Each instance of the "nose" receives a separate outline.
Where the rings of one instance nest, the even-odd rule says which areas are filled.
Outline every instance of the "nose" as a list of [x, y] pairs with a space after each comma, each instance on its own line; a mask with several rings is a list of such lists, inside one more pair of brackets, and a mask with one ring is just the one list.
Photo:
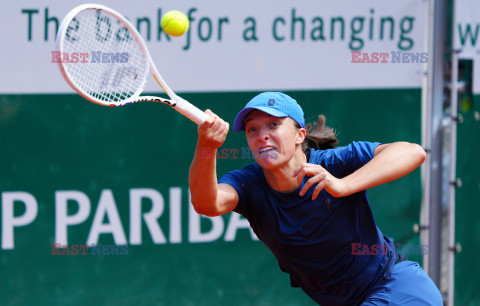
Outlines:
[[261, 128], [259, 130], [258, 136], [258, 140], [262, 141], [266, 141], [266, 140], [270, 139], [270, 134], [269, 134], [267, 129]]

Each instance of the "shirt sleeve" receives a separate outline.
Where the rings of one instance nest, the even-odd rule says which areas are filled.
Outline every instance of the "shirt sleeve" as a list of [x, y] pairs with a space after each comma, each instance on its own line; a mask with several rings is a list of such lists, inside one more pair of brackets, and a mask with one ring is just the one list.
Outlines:
[[353, 172], [363, 166], [367, 163], [374, 157], [374, 154], [376, 147], [381, 144], [377, 142], [374, 143], [370, 142], [353, 142], [347, 146], [345, 152], [345, 159], [347, 168]]
[[353, 142], [346, 146], [328, 150], [325, 151], [318, 163], [324, 163], [326, 167], [331, 173], [337, 177], [344, 177], [356, 171], [370, 161], [373, 158], [376, 147], [381, 144], [377, 142], [368, 142], [361, 141], [357, 142]]
[[248, 210], [245, 204], [249, 203], [249, 197], [252, 191], [249, 189], [256, 177], [255, 172], [255, 167], [251, 164], [243, 169], [235, 170], [228, 173], [224, 175], [217, 182], [227, 184], [233, 187], [237, 193], [239, 197], [239, 201], [236, 207], [233, 211], [238, 213], [242, 215], [247, 218]]

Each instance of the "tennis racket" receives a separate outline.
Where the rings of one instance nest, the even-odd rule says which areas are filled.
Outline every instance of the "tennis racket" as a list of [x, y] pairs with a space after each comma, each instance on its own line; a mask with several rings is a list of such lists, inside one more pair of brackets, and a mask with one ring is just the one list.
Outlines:
[[[108, 106], [121, 106], [133, 103], [148, 101], [165, 103], [198, 124], [203, 123], [207, 117], [205, 113], [187, 101], [176, 95], [166, 83], [158, 71], [152, 59], [144, 41], [134, 26], [121, 14], [105, 6], [96, 4], [85, 4], [74, 8], [66, 16], [61, 23], [56, 40], [59, 58], [58, 63], [63, 76], [73, 89], [86, 99], [97, 104]], [[140, 96], [145, 87], [149, 71], [170, 99], [153, 96]]]

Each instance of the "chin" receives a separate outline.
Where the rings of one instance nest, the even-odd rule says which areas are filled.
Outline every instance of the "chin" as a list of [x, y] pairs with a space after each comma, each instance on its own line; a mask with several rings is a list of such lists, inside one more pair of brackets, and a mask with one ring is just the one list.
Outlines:
[[268, 161], [262, 160], [257, 160], [257, 162], [261, 168], [265, 169], [266, 170], [273, 170], [277, 168], [278, 166], [278, 164], [276, 163], [272, 163]]
[[262, 155], [255, 156], [255, 159], [260, 166], [264, 169], [271, 170], [277, 168], [281, 163], [281, 161], [279, 157], [277, 152], [274, 152], [274, 153]]

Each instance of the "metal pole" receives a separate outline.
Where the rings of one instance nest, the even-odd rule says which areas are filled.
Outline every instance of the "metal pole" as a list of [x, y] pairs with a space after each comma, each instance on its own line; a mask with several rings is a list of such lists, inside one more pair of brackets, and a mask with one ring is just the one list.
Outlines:
[[428, 215], [424, 217], [428, 219], [427, 229], [428, 231], [428, 258], [426, 268], [427, 272], [437, 286], [440, 287], [440, 263], [441, 241], [441, 199], [442, 187], [441, 183], [442, 171], [442, 142], [443, 134], [441, 121], [443, 117], [444, 85], [444, 56], [446, 52], [447, 0], [430, 0], [428, 12], [428, 49], [429, 59], [426, 84], [426, 92], [424, 96], [425, 118], [427, 119], [423, 133], [424, 138], [422, 142], [428, 154], [425, 166], [424, 177], [424, 183], [426, 187], [422, 205], [428, 207]]
[[[457, 184], [456, 175], [457, 133], [458, 111], [458, 57], [457, 50], [452, 51], [451, 66], [451, 77], [450, 100], [450, 114], [451, 118], [450, 131], [450, 156], [449, 179], [450, 183], [449, 188], [448, 219], [448, 259], [447, 261], [448, 267], [447, 306], [453, 306], [454, 302], [454, 259], [456, 251], [455, 244], [455, 197]], [[456, 26], [455, 1], [452, 7], [452, 38], [451, 36], [452, 45], [455, 45], [455, 36]]]
[[[421, 120], [422, 134], [422, 147], [426, 150], [427, 154], [426, 159], [421, 169], [422, 179], [422, 202], [420, 216], [420, 240], [423, 245], [429, 245], [429, 218], [430, 214], [429, 210], [430, 180], [431, 156], [430, 157], [431, 137], [431, 111], [429, 107], [430, 103], [429, 100], [432, 92], [431, 88], [433, 83], [429, 77], [432, 73], [430, 70], [431, 62], [430, 64], [431, 58], [430, 61], [424, 65], [424, 74], [422, 88]], [[428, 53], [431, 56], [430, 49], [431, 51], [431, 35], [429, 34], [433, 32], [433, 1], [429, 1], [427, 5], [425, 39], [424, 51]], [[423, 268], [428, 274], [429, 268], [428, 253], [423, 253]]]
[[450, 171], [449, 176], [450, 182], [448, 214], [449, 231], [448, 240], [448, 301], [447, 305], [452, 306], [454, 302], [454, 259], [456, 251], [455, 238], [455, 193], [457, 185], [456, 174], [456, 155], [457, 133], [457, 117], [458, 113], [457, 106], [458, 101], [456, 80], [458, 71], [458, 57], [455, 61], [452, 57], [452, 65], [456, 65], [457, 69], [452, 69], [451, 113], [452, 119], [450, 130]]

